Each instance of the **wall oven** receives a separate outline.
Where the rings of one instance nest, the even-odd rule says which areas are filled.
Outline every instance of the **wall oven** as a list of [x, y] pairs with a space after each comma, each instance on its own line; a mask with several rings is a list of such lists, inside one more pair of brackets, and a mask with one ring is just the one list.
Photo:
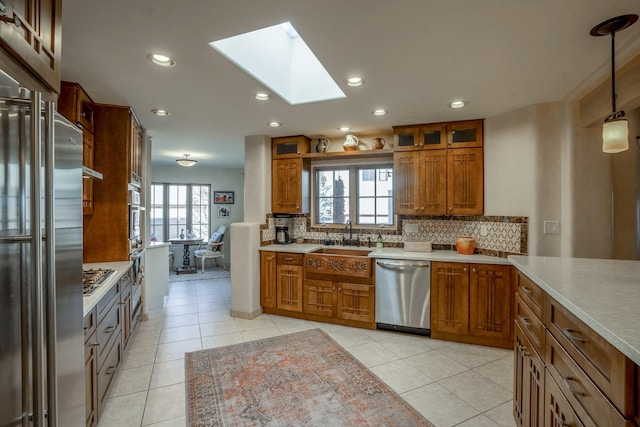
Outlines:
[[141, 233], [141, 217], [143, 209], [140, 205], [140, 192], [132, 188], [129, 192], [129, 239], [132, 244], [132, 250], [134, 246], [138, 247], [137, 243], [140, 241]]

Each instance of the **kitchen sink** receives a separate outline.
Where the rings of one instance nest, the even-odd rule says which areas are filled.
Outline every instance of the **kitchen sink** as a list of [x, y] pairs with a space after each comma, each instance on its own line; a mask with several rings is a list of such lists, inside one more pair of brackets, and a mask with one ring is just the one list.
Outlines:
[[339, 280], [343, 281], [353, 279], [366, 281], [366, 283], [372, 282], [374, 266], [373, 259], [368, 257], [369, 253], [373, 250], [359, 249], [335, 248], [323, 247], [304, 255], [304, 266], [306, 277], [311, 277], [323, 280]]
[[331, 248], [326, 248], [324, 247], [310, 252], [316, 254], [341, 255], [345, 255], [355, 257], [367, 257], [372, 250], [360, 249]]

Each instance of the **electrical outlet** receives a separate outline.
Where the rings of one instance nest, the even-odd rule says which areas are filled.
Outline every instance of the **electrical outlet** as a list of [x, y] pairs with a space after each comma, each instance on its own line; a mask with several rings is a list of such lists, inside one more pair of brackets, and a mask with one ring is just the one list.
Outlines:
[[405, 231], [408, 233], [417, 233], [419, 232], [419, 228], [418, 224], [414, 223], [409, 223], [405, 225]]
[[483, 236], [487, 236], [488, 234], [487, 226], [485, 225], [481, 225], [480, 228], [480, 235]]
[[555, 234], [559, 233], [559, 221], [544, 221], [543, 224], [543, 233], [546, 234]]

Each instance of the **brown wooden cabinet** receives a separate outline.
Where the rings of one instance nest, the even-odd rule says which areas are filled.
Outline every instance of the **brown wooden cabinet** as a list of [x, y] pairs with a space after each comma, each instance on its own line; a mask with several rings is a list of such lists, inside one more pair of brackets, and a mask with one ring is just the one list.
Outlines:
[[432, 336], [436, 339], [439, 333], [469, 335], [469, 268], [467, 264], [455, 263], [433, 262], [432, 267], [432, 274], [431, 293], [432, 299], [431, 324]]
[[103, 262], [128, 260], [130, 251], [129, 238], [129, 223], [128, 192], [132, 177], [132, 147], [134, 143], [134, 129], [140, 127], [131, 107], [94, 104], [95, 116], [95, 169], [104, 174], [104, 180], [94, 182], [93, 197], [93, 215], [84, 217], [83, 258], [84, 262]]
[[131, 295], [131, 283], [128, 278], [120, 281], [122, 285], [120, 295], [120, 306], [122, 322], [122, 350], [126, 349], [128, 343], [131, 337], [132, 331], [132, 318]]
[[296, 136], [291, 136], [272, 138], [272, 159], [297, 158], [309, 152], [310, 144], [311, 140], [305, 136], [301, 135], [294, 135]]
[[[82, 128], [83, 136], [83, 140], [82, 165], [94, 170], [94, 132], [95, 128], [94, 113], [94, 104], [91, 98], [78, 83], [62, 81], [61, 88], [57, 106], [58, 112], [70, 121]], [[83, 215], [91, 215], [93, 212], [93, 187], [94, 183], [93, 179], [83, 179], [82, 184]]]
[[260, 276], [261, 292], [260, 296], [261, 302], [261, 306], [267, 308], [276, 308], [276, 252], [260, 252]]
[[394, 187], [395, 213], [405, 215], [437, 215], [446, 212], [447, 169], [446, 150], [427, 150], [416, 152], [398, 152], [394, 154]]
[[375, 286], [366, 284], [349, 283], [340, 281], [337, 285], [337, 313], [335, 317], [349, 321], [360, 322], [367, 324], [371, 324], [375, 322]]
[[518, 426], [609, 426], [632, 427], [637, 413], [636, 405], [638, 400], [637, 379], [638, 367], [618, 350], [545, 292], [521, 272], [516, 272], [515, 359], [514, 384], [514, 416]]
[[276, 264], [276, 306], [278, 309], [298, 312], [302, 312], [303, 301], [303, 254], [278, 253]]
[[290, 159], [281, 159], [272, 161], [272, 213], [308, 213], [310, 206], [310, 160], [301, 158], [292, 158]]
[[319, 280], [305, 279], [303, 289], [304, 312], [309, 314], [331, 318], [336, 317], [337, 293], [337, 288], [335, 282], [324, 280]]
[[60, 92], [61, 58], [61, 22], [62, 0], [43, 0], [39, 1], [21, 0], [2, 0], [6, 9], [0, 13], [4, 18], [0, 23], [0, 43], [12, 56], [25, 66], [50, 88], [56, 92]]
[[130, 183], [137, 187], [141, 187], [143, 178], [142, 174], [143, 156], [143, 145], [142, 128], [132, 111], [131, 113], [132, 116], [130, 132], [131, 132], [130, 139]]
[[483, 212], [483, 165], [483, 148], [457, 148], [447, 150], [447, 205], [446, 214], [451, 215], [481, 215]]
[[394, 196], [396, 213], [406, 215], [481, 215], [483, 211], [483, 120], [394, 127]]
[[97, 363], [96, 350], [98, 345], [96, 336], [96, 320], [97, 312], [95, 306], [94, 309], [86, 315], [84, 319], [85, 359], [85, 399], [86, 421], [86, 427], [92, 427], [97, 426], [98, 418], [97, 391]]
[[432, 337], [456, 341], [507, 348], [512, 346], [512, 291], [511, 266], [505, 265], [432, 262], [431, 307], [431, 329]]

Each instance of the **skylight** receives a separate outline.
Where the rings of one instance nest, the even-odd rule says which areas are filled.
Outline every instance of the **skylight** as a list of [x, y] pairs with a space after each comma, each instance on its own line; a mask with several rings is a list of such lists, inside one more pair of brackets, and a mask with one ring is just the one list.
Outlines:
[[216, 41], [209, 43], [211, 47], [266, 86], [292, 105], [316, 102], [347, 97], [342, 91], [294, 28], [289, 22]]

